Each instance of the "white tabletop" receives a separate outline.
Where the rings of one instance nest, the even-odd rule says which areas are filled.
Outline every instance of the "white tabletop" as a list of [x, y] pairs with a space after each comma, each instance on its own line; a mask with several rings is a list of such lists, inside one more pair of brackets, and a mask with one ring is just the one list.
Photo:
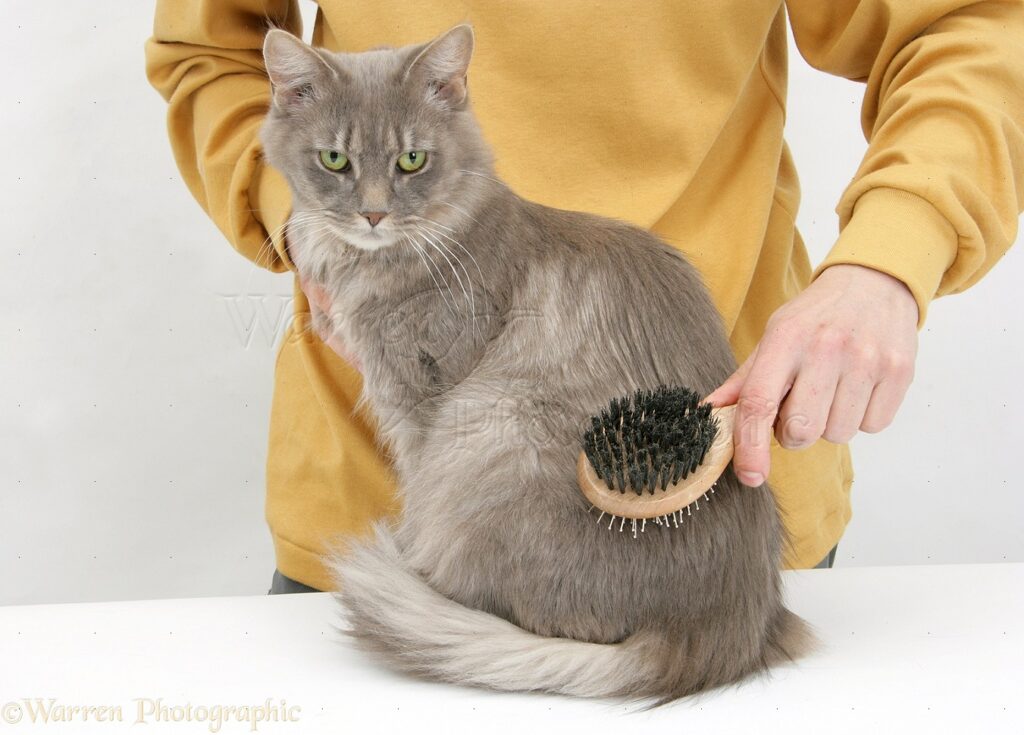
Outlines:
[[[219, 733], [253, 732], [226, 707], [250, 707], [286, 721], [257, 723], [257, 733], [538, 732], [623, 733], [622, 727], [672, 725], [676, 733], [856, 732], [1023, 733], [1024, 724], [1024, 563], [813, 570], [785, 573], [788, 603], [816, 627], [825, 645], [817, 654], [768, 677], [650, 712], [627, 714], [628, 707], [608, 700], [590, 701], [538, 694], [503, 694], [416, 680], [389, 671], [345, 641], [334, 630], [340, 610], [327, 594], [0, 607], [0, 732], [188, 733], [217, 731], [207, 719], [219, 712], [227, 713]], [[78, 717], [71, 723], [30, 724], [52, 698], [56, 717]], [[73, 706], [109, 706], [104, 716], [122, 721], [97, 722], [98, 710], [75, 714]], [[193, 723], [169, 721], [191, 706]], [[142, 706], [145, 725], [132, 727]]]

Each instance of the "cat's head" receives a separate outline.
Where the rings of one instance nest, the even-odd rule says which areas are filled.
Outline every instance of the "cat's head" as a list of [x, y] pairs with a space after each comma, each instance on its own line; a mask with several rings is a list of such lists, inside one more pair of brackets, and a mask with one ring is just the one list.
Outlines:
[[334, 53], [308, 45], [285, 31], [273, 29], [267, 34], [263, 49], [266, 68], [272, 84], [272, 104], [260, 133], [267, 161], [285, 175], [292, 191], [294, 212], [308, 212], [306, 221], [350, 245], [369, 251], [395, 245], [419, 230], [470, 216], [487, 181], [467, 172], [491, 174], [491, 158], [468, 104], [467, 73], [473, 48], [472, 28], [461, 24], [428, 43], [394, 49], [383, 48], [357, 53]]

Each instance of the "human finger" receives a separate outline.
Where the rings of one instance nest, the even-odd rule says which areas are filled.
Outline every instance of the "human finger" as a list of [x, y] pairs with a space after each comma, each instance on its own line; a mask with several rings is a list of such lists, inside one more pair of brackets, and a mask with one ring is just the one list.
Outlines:
[[825, 352], [803, 362], [795, 378], [791, 389], [783, 400], [774, 433], [782, 446], [792, 450], [804, 448], [818, 440], [823, 434], [838, 385], [840, 370], [838, 356]]
[[760, 486], [767, 477], [770, 467], [770, 440], [776, 416], [782, 399], [795, 374], [798, 360], [797, 354], [785, 340], [766, 338], [759, 347], [757, 355], [738, 395], [734, 431], [734, 469], [741, 482], [752, 487]]
[[738, 399], [740, 391], [751, 369], [757, 354], [758, 348], [756, 345], [754, 350], [740, 366], [717, 388], [701, 401], [717, 407], [735, 404]]
[[864, 417], [875, 383], [870, 374], [861, 372], [847, 372], [840, 377], [823, 435], [826, 440], [840, 444], [849, 442], [855, 436]]

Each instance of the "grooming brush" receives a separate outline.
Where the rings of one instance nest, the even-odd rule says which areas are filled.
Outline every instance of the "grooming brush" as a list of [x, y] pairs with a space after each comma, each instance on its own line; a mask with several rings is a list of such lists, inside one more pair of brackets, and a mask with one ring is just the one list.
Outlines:
[[718, 480], [733, 456], [733, 424], [736, 405], [716, 408], [700, 402], [701, 396], [687, 388], [661, 386], [654, 390], [638, 390], [631, 396], [613, 399], [608, 407], [592, 418], [590, 428], [585, 431], [577, 466], [578, 483], [585, 497], [600, 511], [599, 523], [608, 518], [609, 531], [617, 525], [621, 533], [629, 522], [634, 537], [645, 530], [648, 519], [659, 526], [678, 527], [680, 522], [700, 508], [700, 499], [710, 500]]

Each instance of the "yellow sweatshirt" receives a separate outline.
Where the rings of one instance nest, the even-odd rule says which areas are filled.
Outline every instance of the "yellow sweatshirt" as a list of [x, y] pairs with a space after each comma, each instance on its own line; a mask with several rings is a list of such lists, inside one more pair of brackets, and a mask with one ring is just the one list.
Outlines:
[[[344, 52], [424, 41], [460, 22], [473, 23], [478, 42], [469, 77], [472, 103], [496, 155], [498, 172], [520, 195], [548, 205], [618, 217], [651, 229], [685, 253], [704, 274], [740, 362], [755, 348], [769, 315], [831, 264], [857, 263], [878, 269], [906, 282], [920, 307], [921, 325], [931, 298], [964, 290], [983, 276], [1014, 241], [1024, 196], [1024, 3], [956, 0], [515, 0], [322, 0], [313, 43]], [[301, 34], [297, 3], [287, 0], [158, 0], [153, 38], [145, 45], [148, 79], [167, 101], [170, 140], [183, 178], [201, 205], [242, 255], [273, 271], [293, 270], [279, 228], [290, 213], [290, 194], [280, 174], [262, 163], [257, 132], [268, 105], [269, 87], [260, 52], [266, 17]], [[295, 284], [295, 318], [278, 353], [267, 466], [267, 515], [281, 572], [316, 588], [330, 584], [317, 556], [331, 537], [365, 531], [370, 521], [399, 509], [387, 460], [375, 448], [371, 418], [353, 414], [361, 376], [308, 331], [308, 302]], [[797, 176], [783, 136], [787, 82], [787, 15], [801, 53], [817, 69], [866, 83], [860, 119], [870, 148], [837, 206], [841, 235], [823, 262], [813, 270], [793, 221], [800, 200]], [[794, 544], [786, 565], [803, 568], [817, 563], [838, 540], [851, 516], [850, 491], [853, 476], [848, 448], [822, 440], [799, 452], [772, 445], [770, 480]], [[270, 232], [274, 249], [260, 249]]]

